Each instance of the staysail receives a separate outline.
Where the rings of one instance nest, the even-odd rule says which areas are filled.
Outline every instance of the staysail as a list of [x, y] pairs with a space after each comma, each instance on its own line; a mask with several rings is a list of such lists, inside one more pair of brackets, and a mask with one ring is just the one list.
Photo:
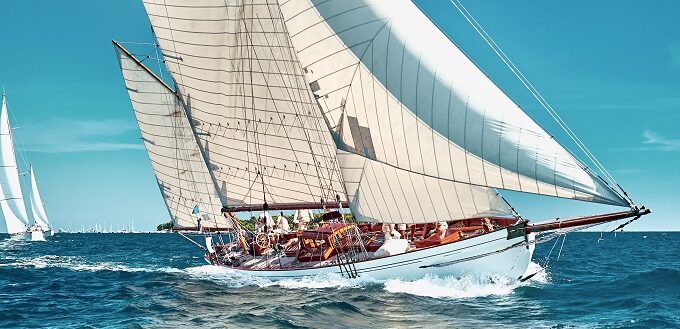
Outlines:
[[2, 106], [0, 114], [0, 185], [2, 199], [0, 201], [0, 207], [5, 218], [8, 233], [12, 234], [26, 231], [29, 221], [23, 199], [19, 178], [18, 168], [14, 150], [12, 135], [6, 103], [5, 96], [3, 93], [2, 98]]
[[[308, 70], [301, 67], [276, 0], [233, 1], [205, 1], [198, 3], [179, 1], [157, 1], [147, 0], [145, 6], [169, 69], [177, 84], [179, 92], [191, 103], [192, 115], [200, 124], [197, 128], [199, 138], [210, 147], [210, 162], [215, 174], [227, 185], [229, 203], [253, 204], [265, 201], [277, 203], [308, 203], [339, 195], [344, 199], [346, 189], [355, 215], [361, 220], [383, 222], [420, 222], [509, 213], [509, 209], [494, 190], [457, 182], [437, 180], [377, 162], [372, 165], [375, 170], [362, 170], [366, 163], [360, 158], [358, 169], [347, 164], [357, 164], [355, 154], [339, 151], [331, 137], [326, 120], [319, 112], [319, 103], [326, 101], [315, 93], [319, 87], [305, 79]], [[407, 188], [387, 194], [379, 192], [390, 179], [408, 184]], [[418, 193], [431, 183], [434, 193], [422, 196], [422, 202], [413, 203], [407, 193]], [[346, 164], [340, 173], [338, 159]]]
[[220, 187], [224, 186], [228, 205], [297, 204], [301, 206], [336, 200], [337, 195], [344, 201], [345, 195], [335, 153], [335, 145], [319, 111], [288, 38], [277, 0], [234, 1], [212, 0], [196, 2], [172, 0], [145, 0], [144, 4], [168, 68], [174, 79], [179, 93], [189, 107], [198, 137], [206, 151], [210, 167]]
[[29, 170], [30, 176], [31, 188], [31, 192], [30, 197], [32, 214], [34, 219], [34, 223], [46, 230], [50, 230], [50, 226], [44, 207], [38, 188], [34, 172], [32, 165], [31, 165]]
[[[622, 206], [630, 204], [570, 154], [526, 114], [441, 32], [410, 0], [354, 0], [340, 1], [290, 0], [282, 2], [281, 9], [297, 55], [312, 89], [320, 104], [342, 151], [360, 156], [364, 161], [343, 161], [344, 156], [339, 157], [343, 175], [347, 179], [349, 172], [374, 170], [379, 166], [441, 184], [453, 182]], [[421, 184], [414, 193], [424, 200], [441, 193], [435, 184]], [[380, 184], [383, 191], [394, 192], [404, 188], [404, 180], [384, 179]], [[353, 198], [365, 201], [365, 193], [358, 192], [367, 183], [364, 178], [347, 189], [350, 195], [357, 191]], [[391, 206], [399, 205], [397, 197]]]
[[114, 42], [126, 87], [158, 185], [175, 227], [179, 229], [196, 229], [200, 218], [202, 228], [212, 228], [217, 229], [228, 228], [232, 226], [221, 214], [222, 202], [193, 131], [183, 103], [170, 88], [117, 43]]

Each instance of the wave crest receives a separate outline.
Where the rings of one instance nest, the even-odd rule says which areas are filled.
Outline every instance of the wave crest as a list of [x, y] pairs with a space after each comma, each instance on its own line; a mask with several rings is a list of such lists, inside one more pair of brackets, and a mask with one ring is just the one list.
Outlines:
[[246, 272], [210, 265], [198, 266], [185, 269], [186, 273], [194, 279], [206, 279], [221, 284], [236, 288], [247, 286], [269, 287], [276, 286], [287, 289], [330, 289], [359, 288], [369, 285], [382, 285], [384, 290], [394, 293], [406, 293], [415, 295], [439, 298], [461, 298], [480, 297], [494, 295], [507, 295], [513, 292], [515, 288], [536, 283], [547, 283], [547, 274], [541, 266], [532, 262], [525, 275], [536, 274], [525, 282], [521, 282], [501, 277], [483, 278], [470, 276], [456, 277], [440, 277], [429, 275], [421, 279], [410, 281], [398, 279], [393, 279], [382, 281], [366, 278], [347, 279], [338, 274], [323, 274], [312, 276], [274, 280], [251, 275]]
[[251, 286], [266, 287], [277, 286], [289, 289], [305, 289], [350, 288], [359, 287], [375, 281], [368, 279], [347, 279], [338, 274], [323, 274], [312, 276], [274, 280], [247, 274], [243, 272], [223, 267], [208, 265], [204, 265], [185, 269], [186, 273], [193, 278], [198, 279], [206, 279], [235, 288], [246, 286]]
[[547, 283], [547, 275], [544, 269], [538, 264], [531, 262], [529, 267], [526, 272], [525, 276], [530, 275], [535, 273], [535, 275], [525, 282], [521, 282], [503, 277], [452, 276], [442, 277], [434, 275], [426, 275], [424, 278], [412, 281], [405, 281], [398, 279], [387, 280], [384, 284], [385, 290], [392, 293], [403, 293], [426, 297], [439, 298], [469, 298], [493, 296], [503, 296], [511, 294], [516, 288], [534, 283]]
[[44, 255], [39, 257], [29, 258], [24, 258], [14, 259], [7, 263], [0, 264], [0, 267], [31, 268], [41, 269], [48, 268], [64, 268], [76, 271], [87, 271], [94, 272], [101, 271], [124, 272], [158, 272], [173, 273], [182, 272], [180, 269], [168, 267], [147, 268], [137, 267], [133, 267], [118, 263], [112, 262], [88, 262], [77, 256], [66, 256]]

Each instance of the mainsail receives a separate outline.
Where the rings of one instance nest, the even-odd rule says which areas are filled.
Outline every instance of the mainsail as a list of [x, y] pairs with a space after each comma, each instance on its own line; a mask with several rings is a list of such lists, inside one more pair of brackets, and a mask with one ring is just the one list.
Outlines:
[[162, 195], [175, 227], [179, 229], [197, 228], [199, 217], [203, 228], [223, 229], [231, 227], [231, 223], [221, 215], [222, 202], [193, 131], [183, 103], [170, 88], [118, 44], [114, 42], [124, 80], [153, 170]]
[[30, 199], [31, 203], [31, 207], [33, 218], [35, 223], [44, 229], [49, 231], [50, 226], [43, 204], [38, 188], [34, 172], [32, 165], [31, 164], [29, 171], [30, 175], [31, 189]]
[[189, 107], [198, 137], [206, 151], [210, 167], [220, 187], [225, 186], [228, 205], [299, 204], [309, 204], [336, 200], [337, 195], [344, 201], [345, 195], [335, 155], [335, 145], [321, 116], [290, 43], [276, 0], [238, 1], [230, 0], [190, 2], [174, 0], [145, 0], [144, 4], [168, 68], [174, 79], [179, 93]]
[[[355, 171], [373, 171], [378, 166], [429, 180], [432, 184], [414, 184], [415, 194], [426, 202], [442, 192], [437, 186], [455, 182], [628, 207], [628, 202], [569, 153], [525, 113], [455, 46], [410, 0], [352, 0], [340, 1], [290, 0], [282, 3], [281, 10], [297, 56], [338, 142], [338, 149], [364, 158], [363, 164], [350, 157], [339, 156], [343, 175], [346, 179]], [[379, 184], [384, 192], [400, 194], [389, 207], [397, 206], [402, 195], [412, 195], [410, 188], [405, 192], [400, 192], [408, 180], [385, 179]], [[364, 177], [347, 190], [356, 199], [365, 200], [366, 192], [360, 192], [363, 186], [373, 184]]]
[[20, 184], [18, 168], [16, 159], [8, 113], [4, 93], [2, 96], [2, 106], [0, 114], [0, 186], [1, 194], [0, 206], [5, 219], [8, 233], [12, 234], [26, 231], [29, 221], [25, 207]]
[[[145, 6], [169, 69], [178, 86], [178, 90], [191, 106], [192, 118], [198, 122], [197, 131], [199, 138], [210, 147], [210, 164], [216, 177], [226, 185], [230, 203], [291, 202], [308, 203], [339, 195], [344, 199], [346, 187], [354, 214], [361, 220], [384, 222], [420, 222], [509, 213], [508, 207], [493, 190], [460, 182], [444, 181], [380, 162], [369, 163], [362, 158], [356, 159], [355, 154], [338, 150], [329, 132], [327, 119], [319, 111], [319, 105], [327, 100], [319, 95], [317, 82], [308, 82], [304, 75], [312, 73], [300, 65], [277, 0], [231, 1], [204, 1], [200, 3], [188, 3], [176, 0], [159, 2], [147, 0]], [[405, 185], [401, 190], [385, 192], [395, 181]], [[374, 146], [368, 141], [361, 146], [365, 152], [372, 152]], [[354, 125], [345, 129], [360, 135], [362, 127]], [[433, 193], [421, 194], [429, 188]]]

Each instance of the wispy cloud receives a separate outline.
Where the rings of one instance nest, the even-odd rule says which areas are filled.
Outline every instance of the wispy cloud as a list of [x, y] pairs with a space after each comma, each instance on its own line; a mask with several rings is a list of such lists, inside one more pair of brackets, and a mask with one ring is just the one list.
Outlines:
[[646, 149], [650, 150], [669, 151], [680, 151], [680, 139], [672, 139], [666, 138], [656, 133], [649, 130], [646, 130], [643, 134], [644, 139], [643, 144], [646, 144]]
[[137, 142], [139, 134], [135, 123], [118, 119], [84, 120], [65, 118], [51, 118], [46, 120], [25, 122], [15, 132], [19, 143], [22, 148], [28, 151], [48, 153], [58, 153], [104, 151], [143, 150], [142, 142]]

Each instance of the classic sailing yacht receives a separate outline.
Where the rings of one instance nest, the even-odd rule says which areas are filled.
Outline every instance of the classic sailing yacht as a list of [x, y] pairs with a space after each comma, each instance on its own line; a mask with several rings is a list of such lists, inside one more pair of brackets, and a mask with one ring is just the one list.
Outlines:
[[[213, 223], [212, 230], [230, 230], [234, 239], [226, 244], [219, 235], [206, 238], [207, 262], [274, 279], [331, 273], [376, 278], [420, 278], [427, 274], [502, 276], [522, 280], [531, 259], [537, 233], [581, 227], [627, 218], [636, 219], [651, 212], [636, 205], [584, 147], [584, 152], [595, 164], [592, 170], [568, 151], [515, 104], [409, 0], [206, 0], [199, 2], [179, 0], [144, 0], [144, 5], [175, 88], [168, 86], [114, 40], [125, 84], [166, 205], [177, 227], [196, 229], [201, 218]], [[628, 209], [614, 213], [530, 224], [505, 201], [496, 189], [506, 190], [620, 206]], [[293, 232], [268, 224], [268, 211], [320, 209], [316, 225], [300, 222]], [[247, 230], [234, 214], [259, 215], [255, 229]], [[191, 210], [201, 205], [202, 216]], [[348, 211], [355, 220], [345, 221]]]
[[[0, 197], [0, 208], [5, 219], [7, 230], [12, 239], [28, 240], [35, 241], [45, 241], [44, 233], [49, 227], [46, 220], [46, 216], [37, 218], [34, 214], [34, 223], [30, 222], [25, 206], [20, 183], [20, 176], [14, 146], [4, 91], [2, 98], [2, 106], [0, 114]], [[34, 189], [32, 190], [35, 195], [31, 194], [32, 206], [35, 196], [40, 203], [39, 193], [37, 195], [37, 188], [31, 166], [31, 178]], [[40, 208], [44, 216], [44, 210], [41, 203]]]

